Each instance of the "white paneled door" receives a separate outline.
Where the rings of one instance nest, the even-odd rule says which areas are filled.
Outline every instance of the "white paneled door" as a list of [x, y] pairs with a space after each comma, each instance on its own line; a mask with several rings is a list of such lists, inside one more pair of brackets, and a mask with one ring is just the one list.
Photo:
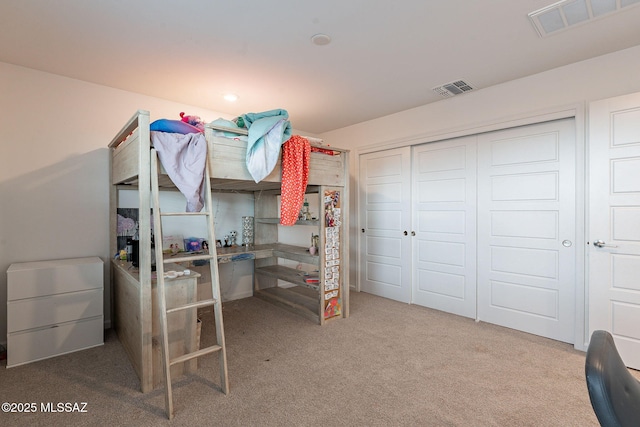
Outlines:
[[[570, 343], [575, 343], [577, 254], [576, 245], [576, 140], [574, 119], [564, 119], [375, 153], [360, 155], [360, 282], [362, 290], [384, 297], [412, 303]], [[633, 212], [625, 211], [628, 222]]]
[[614, 337], [616, 345], [626, 365], [635, 369], [640, 369], [640, 94], [634, 94], [590, 103], [589, 176], [590, 199], [589, 204], [589, 334], [598, 329], [610, 331]]
[[575, 342], [575, 281], [576, 265], [575, 234], [576, 206], [575, 123], [572, 118], [478, 135], [478, 239], [477, 243], [478, 283], [478, 316], [480, 320], [570, 343]]
[[476, 318], [476, 136], [421, 145], [414, 148], [412, 169], [413, 205], [413, 263], [412, 302], [424, 306], [471, 318]]
[[409, 303], [411, 296], [411, 238], [410, 234], [411, 218], [411, 180], [410, 147], [360, 155], [359, 217], [360, 233], [360, 275], [361, 290], [391, 299]]

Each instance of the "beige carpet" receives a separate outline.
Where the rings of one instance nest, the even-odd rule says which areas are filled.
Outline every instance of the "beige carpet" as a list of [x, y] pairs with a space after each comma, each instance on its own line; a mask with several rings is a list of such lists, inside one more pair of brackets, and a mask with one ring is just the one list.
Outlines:
[[[231, 393], [225, 397], [218, 389], [217, 356], [202, 357], [197, 374], [174, 379], [175, 418], [171, 423], [165, 418], [163, 388], [144, 394], [140, 393], [138, 380], [115, 334], [107, 330], [104, 346], [10, 369], [0, 368], [0, 402], [36, 402], [39, 412], [30, 414], [0, 413], [0, 426], [37, 426], [54, 425], [155, 426], [172, 424], [178, 426], [321, 426], [598, 426], [591, 408], [584, 378], [584, 353], [577, 351], [570, 345], [416, 306], [403, 304], [363, 293], [351, 293], [351, 318], [332, 322], [323, 327], [255, 298], [225, 303], [224, 310]], [[41, 413], [40, 404], [49, 402], [87, 402], [86, 413]], [[203, 345], [212, 339], [212, 315], [203, 319]]]

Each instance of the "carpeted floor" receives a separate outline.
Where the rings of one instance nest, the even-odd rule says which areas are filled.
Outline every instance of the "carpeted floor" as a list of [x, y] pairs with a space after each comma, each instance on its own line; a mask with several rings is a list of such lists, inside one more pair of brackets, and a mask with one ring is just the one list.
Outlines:
[[[115, 333], [107, 331], [104, 346], [9, 369], [0, 368], [0, 402], [36, 403], [36, 413], [0, 413], [0, 426], [84, 425], [99, 426], [205, 426], [335, 426], [598, 426], [591, 408], [584, 378], [584, 353], [574, 350], [571, 345], [417, 306], [404, 304], [363, 293], [351, 293], [351, 317], [330, 323], [323, 327], [255, 298], [224, 303], [224, 312], [231, 393], [225, 397], [218, 389], [217, 355], [200, 358], [197, 374], [174, 379], [174, 421], [165, 419], [163, 388], [144, 394], [140, 393], [138, 379]], [[42, 413], [41, 405], [86, 402], [86, 413]], [[204, 315], [202, 337], [204, 345], [211, 341], [213, 332], [212, 315]]]

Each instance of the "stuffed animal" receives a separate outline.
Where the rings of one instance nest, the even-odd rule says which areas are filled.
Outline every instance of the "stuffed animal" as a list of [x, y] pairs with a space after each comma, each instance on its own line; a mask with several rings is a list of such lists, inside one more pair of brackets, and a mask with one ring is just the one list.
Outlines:
[[204, 131], [204, 127], [205, 123], [204, 122], [199, 116], [191, 115], [187, 115], [183, 112], [180, 112], [181, 121], [182, 121], [196, 127], [197, 128], [202, 131]]
[[229, 242], [229, 246], [233, 247], [236, 246], [237, 232], [238, 231], [230, 231], [229, 236], [230, 237]]

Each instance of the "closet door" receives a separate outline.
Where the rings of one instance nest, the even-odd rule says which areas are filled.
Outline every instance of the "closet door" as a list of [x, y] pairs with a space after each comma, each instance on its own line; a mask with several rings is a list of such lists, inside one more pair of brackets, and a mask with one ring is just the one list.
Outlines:
[[623, 360], [629, 368], [640, 369], [640, 270], [640, 93], [590, 103], [589, 174], [590, 205], [589, 210], [589, 334], [598, 329], [610, 331]]
[[412, 179], [413, 195], [413, 229], [417, 235], [413, 238], [413, 259], [412, 302], [424, 306], [471, 318], [476, 318], [476, 137], [472, 136], [417, 146], [413, 151]]
[[478, 316], [480, 320], [570, 343], [574, 343], [575, 303], [575, 272], [576, 267], [575, 234], [576, 207], [575, 192], [575, 124], [573, 119], [567, 119], [478, 135]]
[[360, 155], [359, 216], [360, 279], [361, 290], [380, 296], [408, 303], [411, 297], [411, 242], [410, 229], [411, 223], [410, 182], [410, 147]]

